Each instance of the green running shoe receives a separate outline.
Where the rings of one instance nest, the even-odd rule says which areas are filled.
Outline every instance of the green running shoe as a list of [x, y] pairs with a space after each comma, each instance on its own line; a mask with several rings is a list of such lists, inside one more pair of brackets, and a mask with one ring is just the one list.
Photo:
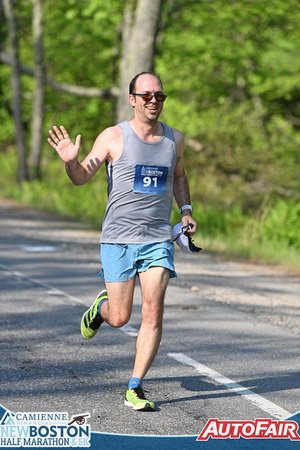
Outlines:
[[84, 339], [90, 339], [94, 337], [98, 331], [103, 321], [98, 311], [98, 306], [101, 301], [105, 298], [107, 299], [107, 290], [102, 290], [98, 295], [96, 299], [90, 308], [83, 314], [81, 322], [81, 333]]
[[145, 396], [143, 389], [139, 386], [136, 388], [131, 388], [127, 390], [125, 399], [124, 404], [131, 407], [135, 410], [142, 411], [153, 411], [155, 407], [154, 403], [149, 401]]

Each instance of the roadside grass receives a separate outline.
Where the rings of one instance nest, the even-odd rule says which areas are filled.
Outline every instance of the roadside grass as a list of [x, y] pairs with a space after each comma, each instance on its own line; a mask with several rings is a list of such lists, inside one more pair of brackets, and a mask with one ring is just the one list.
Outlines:
[[[206, 251], [228, 258], [283, 266], [292, 273], [300, 274], [300, 204], [291, 201], [279, 200], [272, 204], [263, 205], [255, 212], [247, 215], [242, 213], [238, 204], [230, 210], [217, 210], [212, 207], [208, 210], [204, 210], [203, 205], [199, 203], [193, 204], [194, 210], [194, 217], [198, 224], [199, 230], [194, 238], [196, 244], [202, 247]], [[55, 159], [47, 161], [47, 166], [42, 179], [23, 183], [21, 189], [15, 181], [16, 165], [14, 154], [0, 153], [0, 162], [2, 169], [2, 176], [0, 180], [0, 197], [14, 199], [25, 205], [38, 208], [57, 213], [63, 216], [88, 223], [95, 229], [100, 230], [107, 200], [105, 168], [101, 168], [100, 175], [84, 186], [74, 186], [66, 175], [63, 165]], [[181, 217], [175, 204], [170, 218], [173, 224], [179, 222]]]
[[299, 250], [286, 245], [274, 246], [272, 242], [256, 241], [250, 240], [246, 243], [238, 233], [236, 236], [227, 236], [221, 235], [212, 237], [208, 236], [201, 236], [201, 231], [199, 232], [194, 242], [205, 250], [206, 250], [227, 259], [239, 260], [262, 264], [278, 266], [282, 266], [291, 273], [296, 275], [300, 275], [300, 265]]
[[[203, 212], [202, 205], [195, 205], [193, 216], [197, 222], [199, 227], [197, 233], [193, 238], [197, 246], [202, 247], [204, 251], [213, 253], [227, 259], [241, 260], [263, 264], [282, 266], [290, 272], [294, 274], [300, 274], [300, 249], [293, 245], [280, 233], [281, 239], [277, 239], [275, 231], [277, 226], [280, 230], [282, 227], [282, 222], [278, 223], [274, 223], [274, 232], [271, 239], [264, 235], [264, 224], [261, 217], [245, 217], [237, 216], [236, 212], [222, 211], [218, 211], [219, 219], [211, 222], [210, 213], [213, 217], [216, 212], [214, 210]], [[171, 219], [174, 224], [181, 220], [176, 208], [173, 210]], [[296, 233], [299, 237], [300, 229], [300, 223]], [[229, 220], [226, 226], [226, 220]]]

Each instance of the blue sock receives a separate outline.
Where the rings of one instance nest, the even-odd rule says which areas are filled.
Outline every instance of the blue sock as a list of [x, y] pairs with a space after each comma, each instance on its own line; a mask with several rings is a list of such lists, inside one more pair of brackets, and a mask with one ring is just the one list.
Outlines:
[[100, 309], [103, 302], [108, 300], [108, 298], [103, 298], [105, 299], [102, 299], [98, 305], [98, 308], [97, 309], [100, 316], [103, 321], [100, 311]]
[[135, 388], [139, 386], [142, 387], [143, 381], [142, 379], [138, 378], [132, 377], [129, 382], [128, 387], [128, 389], [133, 388]]

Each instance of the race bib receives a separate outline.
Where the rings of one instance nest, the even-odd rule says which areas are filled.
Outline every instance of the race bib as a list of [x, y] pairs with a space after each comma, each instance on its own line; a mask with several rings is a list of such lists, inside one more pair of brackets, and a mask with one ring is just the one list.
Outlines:
[[135, 176], [134, 183], [133, 192], [139, 193], [160, 194], [165, 193], [166, 187], [166, 183], [168, 172], [168, 167], [153, 166], [145, 165], [136, 165], [135, 170]]

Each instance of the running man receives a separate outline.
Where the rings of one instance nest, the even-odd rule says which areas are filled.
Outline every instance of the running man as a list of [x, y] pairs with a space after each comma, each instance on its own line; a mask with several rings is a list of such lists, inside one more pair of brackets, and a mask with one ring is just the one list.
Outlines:
[[82, 315], [81, 332], [85, 339], [94, 338], [104, 320], [113, 327], [122, 327], [130, 320], [136, 276], [139, 276], [142, 293], [142, 320], [137, 339], [134, 365], [125, 398], [125, 404], [136, 410], [154, 410], [155, 404], [146, 398], [142, 387], [144, 379], [157, 353], [161, 341], [164, 298], [169, 279], [176, 276], [174, 265], [174, 245], [172, 241], [172, 227], [170, 220], [173, 198], [173, 194], [181, 211], [183, 225], [193, 224], [193, 228], [188, 231], [192, 235], [197, 231], [197, 225], [192, 216], [188, 183], [183, 166], [184, 141], [182, 133], [158, 120], [166, 99], [160, 78], [149, 72], [142, 72], [134, 77], [129, 86], [129, 101], [134, 110], [134, 119], [105, 129], [97, 138], [90, 152], [82, 161], [78, 163], [81, 135], [77, 136], [74, 144], [63, 126], [59, 128], [55, 126], [49, 131], [50, 137], [48, 141], [64, 162], [68, 176], [75, 185], [85, 185], [105, 162], [108, 187], [108, 199], [100, 237], [102, 270], [98, 276], [104, 279], [106, 289], [100, 292], [92, 306]]

